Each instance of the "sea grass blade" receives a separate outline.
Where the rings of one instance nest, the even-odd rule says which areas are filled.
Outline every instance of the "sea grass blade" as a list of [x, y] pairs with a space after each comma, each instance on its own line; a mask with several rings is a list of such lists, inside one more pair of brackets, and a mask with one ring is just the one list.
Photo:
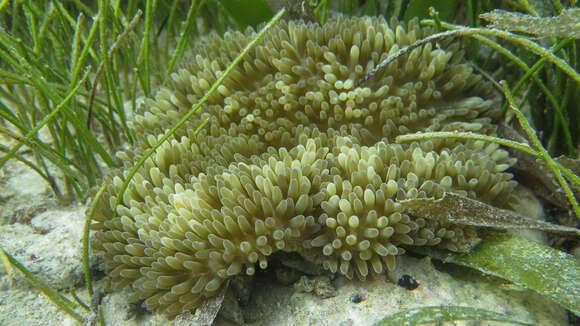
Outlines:
[[436, 220], [446, 224], [455, 224], [500, 230], [521, 229], [545, 231], [565, 237], [580, 239], [580, 230], [576, 228], [553, 224], [524, 216], [512, 211], [499, 208], [468, 197], [463, 196], [447, 191], [441, 199], [425, 198], [420, 198], [401, 200], [400, 203], [409, 214], [415, 216], [422, 216], [428, 219]]
[[580, 8], [571, 8], [563, 11], [560, 15], [552, 17], [537, 17], [530, 15], [498, 9], [480, 15], [481, 18], [492, 23], [492, 27], [512, 31], [543, 36], [580, 39], [580, 28], [577, 27], [580, 22]]
[[580, 259], [553, 248], [531, 241], [517, 237], [502, 235], [493, 235], [486, 238], [468, 254], [454, 254], [447, 251], [425, 247], [409, 247], [413, 252], [420, 253], [445, 262], [464, 266], [478, 270], [483, 273], [502, 278], [522, 287], [533, 290], [555, 301], [576, 314], [580, 314]]
[[109, 184], [109, 180], [107, 179], [100, 188], [97, 193], [93, 199], [89, 209], [86, 215], [85, 223], [83, 231], [83, 266], [87, 291], [87, 292], [91, 298], [94, 292], [92, 285], [92, 280], [90, 268], [90, 229], [91, 221], [95, 213], [97, 207], [97, 203]]
[[[395, 142], [400, 143], [402, 142], [417, 141], [432, 139], [447, 139], [451, 138], [479, 140], [496, 143], [501, 145], [519, 150], [540, 159], [544, 159], [541, 153], [537, 151], [525, 143], [522, 143], [508, 139], [473, 133], [471, 132], [457, 132], [429, 132], [403, 135], [397, 136]], [[558, 162], [554, 161], [555, 167], [569, 179], [577, 190], [580, 185], [580, 177], [574, 173], [575, 172]]]
[[144, 29], [142, 42], [141, 42], [139, 54], [137, 60], [138, 65], [142, 71], [139, 75], [142, 79], [142, 88], [145, 94], [149, 95], [151, 90], [150, 71], [150, 59], [149, 55], [150, 51], [151, 24], [154, 8], [155, 3], [156, 5], [156, 1], [152, 0], [145, 0], [146, 7], [145, 12], [145, 25]]
[[580, 205], [576, 199], [566, 180], [564, 178], [561, 171], [554, 160], [544, 147], [531, 126], [521, 111], [515, 106], [513, 97], [506, 81], [503, 80], [499, 82], [502, 86], [508, 103], [510, 108], [514, 113], [519, 122], [521, 127], [525, 131], [528, 138], [540, 154], [542, 158], [553, 172], [555, 176], [571, 204], [574, 213], [580, 221]]
[[[60, 111], [72, 98], [81, 85], [82, 85], [88, 76], [90, 71], [91, 70], [87, 69], [84, 75], [78, 83], [56, 107], [52, 112], [48, 115], [27, 134], [24, 139], [28, 140], [34, 135]], [[0, 168], [3, 167], [7, 160], [14, 154], [19, 150], [23, 143], [19, 141], [19, 144], [13, 147], [0, 161]]]
[[469, 320], [482, 321], [496, 321], [511, 324], [530, 326], [536, 326], [536, 324], [516, 320], [509, 316], [492, 311], [478, 308], [455, 306], [433, 306], [431, 307], [423, 307], [399, 312], [388, 316], [372, 325], [375, 326], [389, 326], [393, 325], [402, 326], [407, 326], [420, 325], [428, 323], [437, 323]]
[[519, 45], [531, 52], [544, 58], [555, 65], [577, 82], [580, 83], [580, 75], [568, 62], [557, 56], [551, 51], [543, 47], [537, 43], [531, 40], [521, 36], [501, 30], [485, 28], [478, 28], [458, 27], [458, 29], [444, 31], [439, 33], [433, 34], [419, 40], [414, 43], [404, 47], [386, 58], [356, 83], [357, 87], [363, 84], [386, 66], [403, 55], [427, 43], [445, 38], [458, 37], [474, 37], [480, 35], [484, 35], [490, 37], [495, 37], [503, 39]]
[[198, 5], [196, 1], [192, 1], [186, 17], [185, 26], [180, 34], [178, 42], [176, 47], [170, 60], [164, 77], [163, 84], [166, 84], [169, 77], [174, 68], [176, 62], [178, 62], [182, 57], [187, 43], [193, 30], [195, 19], [199, 15], [199, 11], [202, 5], [205, 4], [205, 0], [202, 0]]
[[43, 293], [55, 304], [73, 318], [81, 323], [85, 320], [81, 315], [74, 310], [75, 304], [67, 298], [62, 295], [48, 285], [27, 269], [16, 259], [2, 248], [0, 248], [1, 253], [4, 257], [10, 264], [21, 272], [27, 280], [31, 282], [32, 285]]

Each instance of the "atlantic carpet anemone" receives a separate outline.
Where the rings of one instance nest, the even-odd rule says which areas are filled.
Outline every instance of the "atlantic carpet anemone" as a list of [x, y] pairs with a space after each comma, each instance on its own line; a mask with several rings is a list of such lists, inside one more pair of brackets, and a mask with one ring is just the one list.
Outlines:
[[[405, 253], [405, 246], [436, 246], [458, 252], [468, 251], [479, 240], [476, 228], [450, 224], [425, 216], [410, 216], [404, 212], [399, 201], [411, 198], [439, 198], [449, 191], [499, 207], [509, 207], [510, 192], [517, 184], [506, 171], [516, 161], [496, 145], [475, 141], [437, 140], [399, 145], [392, 142], [397, 135], [422, 131], [470, 131], [494, 136], [500, 99], [487, 82], [472, 71], [457, 43], [442, 43], [441, 48], [427, 43], [398, 59], [358, 88], [356, 82], [392, 53], [430, 33], [413, 21], [406, 27], [380, 17], [350, 18], [339, 16], [322, 25], [300, 21], [280, 21], [244, 58], [203, 106], [198, 116], [185, 124], [145, 164], [134, 177], [114, 215], [114, 205], [121, 186], [123, 171], [119, 171], [99, 204], [94, 223], [94, 248], [104, 252], [104, 269], [117, 287], [131, 286], [134, 300], [143, 300], [147, 309], [174, 315], [194, 308], [217, 293], [228, 278], [238, 274], [254, 275], [257, 268], [266, 268], [272, 255], [278, 251], [294, 252], [332, 272], [363, 279], [394, 268], [397, 256]], [[228, 32], [222, 38], [213, 33], [199, 42], [187, 63], [174, 73], [169, 84], [141, 106], [131, 126], [136, 138], [135, 148], [118, 154], [128, 168], [197, 102], [255, 34], [251, 29], [244, 32]], [[196, 136], [193, 131], [205, 120], [210, 123]]]

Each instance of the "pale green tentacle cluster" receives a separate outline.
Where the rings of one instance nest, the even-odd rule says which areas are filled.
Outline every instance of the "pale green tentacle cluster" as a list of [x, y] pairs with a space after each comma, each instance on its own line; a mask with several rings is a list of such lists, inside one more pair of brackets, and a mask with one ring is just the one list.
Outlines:
[[[135, 300], [143, 299], [147, 308], [172, 315], [197, 307], [203, 300], [216, 294], [227, 279], [238, 274], [253, 275], [257, 268], [267, 268], [270, 257], [278, 251], [294, 252], [334, 273], [362, 279], [394, 268], [397, 256], [405, 252], [404, 246], [437, 246], [454, 251], [467, 251], [479, 240], [475, 228], [448, 224], [428, 217], [407, 215], [398, 202], [412, 198], [440, 198], [444, 192], [454, 192], [497, 206], [505, 206], [516, 183], [506, 171], [515, 161], [496, 145], [473, 141], [438, 140], [401, 145], [392, 143], [395, 136], [409, 132], [455, 130], [494, 134], [497, 97], [464, 60], [456, 44], [447, 44], [445, 49], [435, 49], [428, 43], [391, 64], [359, 88], [353, 85], [387, 56], [425, 35], [414, 21], [406, 29], [396, 22], [386, 23], [383, 18], [336, 18], [321, 26], [300, 21], [281, 21], [255, 46], [204, 105], [199, 116], [183, 126], [149, 158], [131, 182], [118, 207], [113, 207], [122, 183], [120, 170], [98, 206], [95, 218], [95, 248], [105, 253], [104, 268], [116, 286], [132, 286]], [[142, 105], [131, 126], [138, 142], [134, 149], [119, 154], [128, 167], [200, 99], [255, 33], [250, 29], [244, 33], [228, 32], [222, 39], [213, 33], [200, 42], [188, 63], [172, 76], [172, 83]], [[193, 131], [207, 118], [210, 123], [196, 136]]]

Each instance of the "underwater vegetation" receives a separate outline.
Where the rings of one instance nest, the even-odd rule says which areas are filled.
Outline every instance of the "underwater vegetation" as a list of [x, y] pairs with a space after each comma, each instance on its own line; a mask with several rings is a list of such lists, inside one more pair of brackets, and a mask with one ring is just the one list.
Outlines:
[[[288, 9], [282, 21], [277, 14], [259, 33], [257, 25], [273, 15], [264, 0], [246, 0], [261, 6], [255, 17], [226, 0], [193, 2], [184, 7], [177, 0], [166, 4], [153, 1], [99, 2], [97, 7], [76, 0], [80, 16], [59, 2], [0, 1], [0, 95], [1, 133], [11, 141], [1, 148], [0, 168], [13, 158], [29, 166], [48, 182], [57, 200], [86, 199], [101, 182], [105, 171], [110, 173], [88, 209], [83, 250], [89, 307], [71, 291], [74, 301], [51, 289], [2, 248], [2, 257], [76, 320], [86, 319], [75, 311], [82, 308], [104, 320], [92, 288], [89, 246], [105, 255], [102, 267], [116, 289], [130, 287], [133, 301], [172, 318], [221, 297], [235, 275], [253, 275], [271, 265], [277, 253], [292, 252], [334, 274], [362, 280], [379, 276], [395, 268], [399, 256], [411, 252], [476, 269], [546, 295], [574, 313], [580, 313], [579, 261], [562, 251], [496, 232], [510, 228], [543, 230], [578, 239], [578, 230], [528, 219], [512, 211], [521, 201], [512, 194], [524, 184], [556, 206], [550, 220], [577, 227], [578, 162], [568, 158], [551, 159], [550, 153], [576, 156], [578, 143], [574, 103], [580, 79], [574, 28], [579, 11], [552, 2], [554, 18], [542, 17], [524, 0], [509, 3], [525, 15], [499, 9], [480, 16], [501, 29], [473, 28], [445, 23], [467, 10], [470, 19], [453, 21], [478, 27], [478, 13], [497, 7], [500, 1], [447, 1], [431, 12], [431, 20], [410, 19], [419, 14], [427, 18], [428, 1], [277, 1]], [[382, 324], [425, 314], [423, 322], [461, 319], [512, 320], [502, 314], [465, 307], [427, 307], [388, 316]], [[563, 250], [578, 243], [554, 237], [550, 245]], [[552, 48], [534, 38], [508, 31], [551, 37]], [[506, 136], [505, 121], [527, 136]], [[202, 34], [186, 52], [192, 34]], [[533, 120], [538, 133], [527, 124], [526, 118]], [[514, 43], [502, 46], [495, 38]], [[492, 79], [507, 79], [498, 86]]]
[[[296, 252], [309, 261], [321, 264], [330, 272], [361, 279], [395, 268], [396, 256], [406, 253], [403, 246], [435, 246], [456, 252], [468, 252], [479, 240], [477, 228], [455, 224], [425, 215], [409, 215], [399, 203], [412, 198], [442, 198], [447, 191], [502, 208], [510, 208], [511, 192], [517, 184], [506, 170], [517, 161], [497, 144], [453, 139], [394, 144], [395, 136], [422, 131], [467, 131], [496, 136], [497, 126], [494, 122], [500, 115], [499, 94], [465, 60], [457, 42], [434, 49], [430, 43], [415, 49], [356, 88], [354, 84], [389, 55], [431, 33], [413, 20], [406, 27], [393, 19], [389, 25], [383, 17], [348, 18], [340, 15], [328, 20], [324, 26], [299, 20], [280, 21], [250, 50], [198, 112], [198, 117], [187, 122], [141, 166], [117, 206], [122, 177], [115, 177], [93, 216], [95, 235], [94, 248], [105, 253], [104, 269], [118, 289], [128, 285], [135, 291], [132, 300], [143, 300], [148, 309], [173, 315], [196, 308], [204, 300], [215, 295], [229, 278], [239, 274], [253, 275], [257, 268], [267, 268], [269, 257], [278, 251]], [[244, 32], [227, 32], [222, 38], [212, 33], [197, 44], [190, 59], [172, 75], [170, 83], [140, 107], [130, 126], [136, 137], [135, 149], [118, 154], [128, 167], [188, 110], [195, 105], [247, 43], [256, 36], [252, 28]], [[198, 134], [194, 133], [203, 121], [208, 123]]]

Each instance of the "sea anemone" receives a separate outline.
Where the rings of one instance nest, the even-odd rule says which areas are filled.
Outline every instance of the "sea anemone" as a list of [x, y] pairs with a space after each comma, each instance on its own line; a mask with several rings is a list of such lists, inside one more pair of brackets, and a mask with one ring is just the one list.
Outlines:
[[[321, 264], [330, 272], [363, 279], [394, 268], [397, 256], [405, 253], [404, 246], [434, 246], [465, 253], [479, 240], [476, 228], [450, 224], [430, 217], [407, 215], [399, 201], [412, 198], [441, 198], [445, 192], [453, 192], [499, 207], [507, 207], [516, 183], [506, 171], [516, 161], [498, 146], [477, 141], [435, 140], [401, 145], [392, 143], [397, 135], [423, 131], [467, 131], [495, 135], [499, 96], [464, 60], [458, 43], [443, 42], [441, 49], [427, 43], [396, 60], [359, 87], [354, 87], [358, 81], [389, 55], [430, 33], [412, 20], [406, 28], [394, 20], [389, 24], [381, 17], [348, 18], [339, 15], [322, 26], [301, 21], [279, 21], [242, 60], [202, 107], [198, 116], [185, 124], [147, 160], [132, 180], [119, 205], [114, 207], [122, 184], [123, 168], [116, 175], [99, 204], [93, 223], [95, 249], [104, 252], [104, 269], [116, 287], [131, 286], [134, 300], [143, 300], [146, 308], [172, 316], [199, 306], [204, 300], [215, 295], [230, 277], [240, 274], [253, 275], [257, 268], [266, 268], [271, 255], [278, 251], [296, 252], [306, 260]], [[188, 62], [173, 74], [168, 87], [160, 90], [155, 98], [144, 101], [130, 127], [137, 138], [133, 149], [117, 154], [126, 163], [125, 171], [210, 89], [212, 84], [256, 33], [250, 29], [245, 32], [227, 32], [222, 38], [213, 33], [198, 42]], [[196, 136], [193, 131], [205, 120], [210, 123]]]

